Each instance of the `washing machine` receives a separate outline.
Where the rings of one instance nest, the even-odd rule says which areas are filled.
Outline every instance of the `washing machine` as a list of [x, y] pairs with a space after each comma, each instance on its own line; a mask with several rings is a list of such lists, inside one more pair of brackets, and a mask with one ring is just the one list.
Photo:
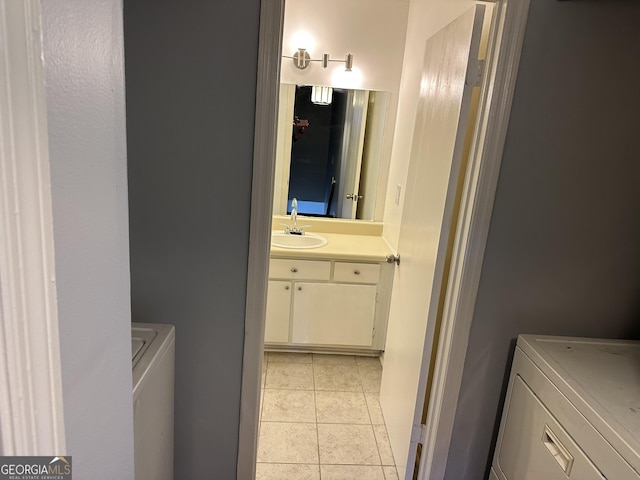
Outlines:
[[175, 340], [175, 330], [173, 325], [142, 323], [132, 323], [132, 360], [135, 480], [173, 480], [174, 390]]
[[504, 408], [489, 480], [603, 480], [640, 480], [640, 342], [615, 340], [522, 335], [518, 339]]

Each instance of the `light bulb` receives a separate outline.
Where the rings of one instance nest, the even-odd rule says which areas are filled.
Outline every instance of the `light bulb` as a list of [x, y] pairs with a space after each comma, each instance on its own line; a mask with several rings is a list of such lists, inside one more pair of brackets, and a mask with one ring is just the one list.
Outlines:
[[294, 52], [301, 48], [313, 52], [315, 45], [315, 40], [313, 36], [307, 31], [303, 30], [299, 30], [294, 34], [290, 37], [289, 44], [290, 51]]

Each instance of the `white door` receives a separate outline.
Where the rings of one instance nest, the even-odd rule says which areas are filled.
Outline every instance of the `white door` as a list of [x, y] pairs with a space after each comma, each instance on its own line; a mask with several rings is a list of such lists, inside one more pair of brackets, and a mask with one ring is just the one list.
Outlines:
[[350, 90], [347, 97], [347, 106], [345, 116], [345, 125], [341, 155], [341, 162], [337, 180], [337, 193], [338, 197], [337, 210], [340, 218], [355, 219], [359, 194], [359, 187], [367, 117], [369, 92], [361, 90]]
[[427, 379], [431, 359], [435, 319], [437, 315], [447, 244], [451, 228], [452, 213], [457, 189], [464, 139], [467, 128], [472, 87], [466, 84], [468, 66], [477, 60], [485, 7], [476, 6], [427, 40], [411, 153], [399, 243], [401, 261], [396, 270], [387, 337], [380, 400], [400, 478], [412, 478], [417, 442], [412, 436], [413, 425], [420, 425], [425, 396]]
[[292, 146], [292, 125], [294, 116], [296, 85], [286, 84], [280, 84], [279, 95], [277, 130], [276, 154], [274, 180], [273, 207], [273, 213], [277, 215], [286, 215], [287, 210], [289, 186]]
[[307, 283], [297, 282], [295, 286], [292, 321], [292, 342], [298, 344], [343, 345], [367, 347], [372, 345], [377, 286], [373, 285], [357, 285], [321, 283]]

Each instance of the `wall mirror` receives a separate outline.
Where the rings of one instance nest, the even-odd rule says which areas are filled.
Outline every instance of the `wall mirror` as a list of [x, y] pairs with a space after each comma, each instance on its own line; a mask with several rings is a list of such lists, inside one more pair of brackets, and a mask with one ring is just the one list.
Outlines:
[[295, 197], [298, 201], [298, 212], [304, 215], [334, 218], [376, 220], [376, 206], [384, 201], [384, 192], [379, 192], [379, 170], [383, 155], [383, 140], [390, 97], [390, 92], [285, 84], [281, 84], [278, 123], [278, 135], [276, 157], [276, 178], [274, 192], [273, 212], [276, 216], [289, 214], [291, 210], [291, 200]]

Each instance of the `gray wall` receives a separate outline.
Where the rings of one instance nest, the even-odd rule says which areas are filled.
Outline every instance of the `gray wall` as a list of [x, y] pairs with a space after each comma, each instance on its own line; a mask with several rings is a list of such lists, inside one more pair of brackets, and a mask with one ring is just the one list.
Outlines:
[[55, 250], [65, 424], [68, 454], [73, 456], [74, 478], [109, 479], [133, 479], [133, 449], [128, 232], [122, 14], [120, 0], [47, 0], [42, 2], [45, 70], [50, 150]]
[[160, 0], [124, 0], [127, 101], [132, 301], [133, 321], [168, 323], [176, 325], [175, 467], [176, 479], [235, 478], [237, 455], [244, 328], [258, 41], [259, 0], [189, 1]]
[[448, 480], [484, 479], [494, 444], [515, 338], [522, 333], [624, 338], [638, 338], [640, 321], [640, 160], [638, 142], [640, 102], [640, 28], [640, 3], [633, 1], [580, 1], [532, 0], [522, 57], [471, 332], [446, 475]]

